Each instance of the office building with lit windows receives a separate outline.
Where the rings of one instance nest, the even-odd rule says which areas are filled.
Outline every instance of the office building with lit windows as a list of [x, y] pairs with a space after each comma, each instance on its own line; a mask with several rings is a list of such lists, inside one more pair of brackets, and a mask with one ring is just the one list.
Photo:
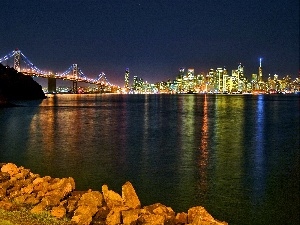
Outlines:
[[125, 83], [124, 87], [127, 92], [129, 91], [129, 68], [126, 68], [125, 73]]

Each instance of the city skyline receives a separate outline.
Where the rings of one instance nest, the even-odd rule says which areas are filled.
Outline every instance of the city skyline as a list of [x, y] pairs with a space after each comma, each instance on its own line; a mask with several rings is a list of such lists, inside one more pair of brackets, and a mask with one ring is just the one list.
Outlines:
[[1, 4], [0, 13], [2, 20], [0, 43], [0, 56], [4, 55], [13, 49], [20, 48], [39, 68], [56, 72], [64, 72], [72, 63], [77, 63], [87, 76], [92, 77], [104, 72], [111, 83], [124, 87], [124, 72], [126, 68], [130, 68], [131, 74], [142, 78], [150, 83], [173, 79], [180, 67], [194, 68], [196, 73], [206, 73], [211, 68], [226, 67], [229, 71], [235, 68], [240, 63], [244, 64], [246, 77], [250, 79], [251, 73], [257, 73], [259, 59], [263, 57], [264, 76], [277, 74], [281, 77], [289, 75], [294, 78], [298, 77], [299, 63], [299, 2], [295, 0], [289, 1], [262, 1], [255, 0], [247, 2], [227, 1], [172, 1], [172, 4], [159, 0], [150, 2], [141, 0], [137, 1], [82, 1], [76, 0], [71, 2], [63, 1], [13, 1], [3, 0]]
[[[198, 76], [200, 75], [206, 77], [213, 71], [216, 72], [221, 69], [226, 71], [226, 74], [230, 76], [234, 76], [235, 69], [231, 70], [225, 66], [222, 67], [214, 68], [210, 67], [209, 71], [202, 72], [198, 72], [193, 68], [180, 67], [177, 71], [177, 75], [175, 72], [169, 76], [168, 80], [159, 80], [152, 83], [153, 84], [169, 81], [176, 81], [178, 74], [183, 73], [184, 76], [184, 70], [186, 75], [189, 70], [193, 70], [193, 75]], [[250, 81], [253, 79], [253, 75], [257, 75], [258, 81], [262, 82], [273, 77], [281, 78], [285, 76], [281, 75], [275, 74], [270, 74], [265, 73], [263, 74], [263, 68], [262, 64], [263, 58], [259, 58], [257, 71], [252, 73], [249, 72], [247, 73], [244, 72], [244, 66], [241, 62], [237, 65], [237, 69], [242, 71], [242, 77]], [[22, 52], [22, 55], [19, 62], [18, 61], [17, 70], [21, 72], [25, 69], [26, 70], [30, 69], [27, 64], [30, 63], [32, 64], [32, 69], [39, 73], [43, 73], [47, 74], [49, 73], [58, 75], [63, 73], [54, 72], [51, 70], [47, 71], [43, 71], [41, 68], [37, 68]], [[136, 75], [136, 74], [129, 76], [129, 68], [126, 68], [125, 73], [125, 80], [121, 81], [120, 84], [109, 84], [129, 89], [128, 88], [135, 82], [134, 80], [135, 78], [142, 79], [143, 82], [151, 84], [151, 83], [141, 77]], [[18, 48], [7, 55], [2, 57], [3, 62], [0, 61], [3, 64], [11, 67], [15, 67], [16, 59], [14, 59], [16, 53], [21, 52]], [[47, 86], [47, 82], [45, 79], [41, 79], [37, 78], [40, 84], [45, 87]], [[98, 76], [85, 77], [87, 78], [95, 80], [101, 75], [105, 76], [105, 72], [101, 72]], [[63, 87], [66, 81], [59, 82]], [[285, 75], [293, 79], [294, 77], [289, 74]], [[300, 72], [297, 77], [299, 79]], [[74, 65], [79, 66], [76, 64], [72, 64]], [[21, 61], [25, 60], [23, 63]], [[63, 74], [67, 72], [66, 70]], [[23, 60], [21, 58], [25, 58]], [[27, 60], [29, 62], [25, 62]], [[87, 85], [83, 85], [83, 87]], [[232, 71], [232, 73], [229, 72]]]
[[122, 88], [122, 93], [136, 94], [149, 93], [199, 93], [206, 94], [204, 93], [219, 94], [262, 94], [295, 93], [299, 93], [300, 87], [300, 73], [294, 81], [290, 75], [288, 75], [281, 77], [277, 74], [272, 75], [270, 73], [265, 79], [263, 75], [262, 58], [260, 58], [259, 61], [258, 73], [251, 73], [251, 80], [245, 76], [244, 67], [240, 62], [237, 68], [230, 71], [225, 67], [220, 67], [215, 69], [211, 69], [206, 73], [196, 74], [194, 68], [180, 68], [175, 79], [170, 79], [166, 81], [157, 82], [154, 84], [149, 83], [142, 78], [137, 76], [133, 76], [133, 81], [131, 85], [129, 84], [130, 72], [129, 68], [126, 68], [124, 79], [124, 88]]

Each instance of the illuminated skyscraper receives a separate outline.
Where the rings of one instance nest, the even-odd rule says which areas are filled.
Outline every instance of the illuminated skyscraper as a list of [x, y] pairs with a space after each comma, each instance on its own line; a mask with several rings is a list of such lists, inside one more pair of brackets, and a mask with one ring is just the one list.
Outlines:
[[258, 81], [261, 82], [263, 81], [262, 76], [262, 67], [261, 62], [262, 64], [262, 58], [260, 58], [260, 62], [259, 71], [258, 75], [259, 75]]
[[238, 76], [238, 91], [242, 92], [246, 91], [247, 87], [247, 80], [244, 75], [244, 66], [240, 63], [238, 66], [237, 72]]
[[237, 71], [239, 76], [239, 80], [242, 80], [244, 77], [244, 66], [240, 63], [238, 66], [238, 67]]
[[133, 82], [132, 89], [135, 91], [137, 91], [138, 85], [138, 77], [136, 76], [133, 77]]
[[194, 91], [195, 83], [194, 69], [188, 69], [187, 76], [187, 89], [188, 91], [192, 91], [192, 92]]
[[129, 68], [126, 68], [125, 75], [125, 86], [124, 86], [127, 91], [128, 91], [129, 87]]
[[194, 78], [194, 69], [188, 69], [188, 76], [189, 80], [193, 80]]
[[183, 88], [183, 79], [185, 71], [185, 70], [184, 68], [180, 68], [179, 70], [179, 74], [178, 74], [176, 79], [177, 81], [177, 90], [179, 93], [182, 92]]
[[210, 69], [206, 76], [206, 90], [204, 91], [211, 92], [209, 91], [214, 91], [214, 83], [215, 73], [214, 69]]
[[223, 68], [217, 68], [215, 75], [216, 75], [215, 80], [215, 91], [222, 92], [223, 92]]

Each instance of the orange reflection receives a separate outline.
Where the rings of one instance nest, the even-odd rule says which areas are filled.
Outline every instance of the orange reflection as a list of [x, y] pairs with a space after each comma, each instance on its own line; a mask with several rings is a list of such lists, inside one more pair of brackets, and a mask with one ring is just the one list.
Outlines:
[[[30, 139], [31, 143], [29, 143], [33, 146], [37, 144], [38, 143], [42, 143], [41, 147], [43, 147], [42, 151], [45, 152], [46, 156], [50, 156], [54, 148], [54, 143], [56, 142], [52, 139], [54, 139], [55, 131], [55, 115], [54, 108], [50, 107], [46, 114], [41, 114], [39, 113], [34, 116], [31, 122], [30, 127], [30, 132], [31, 136], [36, 136], [37, 141], [34, 139]], [[48, 100], [44, 102], [46, 107], [55, 105], [56, 100], [55, 96], [47, 99]]]
[[200, 160], [199, 164], [200, 180], [200, 188], [203, 192], [204, 189], [204, 191], [208, 189], [207, 178], [208, 157], [208, 144], [209, 138], [208, 115], [208, 106], [207, 95], [204, 96], [203, 109], [203, 118], [201, 130], [201, 134], [200, 151]]

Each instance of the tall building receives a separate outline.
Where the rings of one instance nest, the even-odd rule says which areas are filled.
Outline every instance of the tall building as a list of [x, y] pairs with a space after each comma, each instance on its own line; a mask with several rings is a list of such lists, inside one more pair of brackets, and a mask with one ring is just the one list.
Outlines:
[[263, 76], [262, 71], [262, 58], [260, 58], [260, 64], [258, 73], [259, 77], [258, 76], [258, 81], [261, 82], [263, 81], [262, 76]]
[[185, 73], [185, 69], [184, 68], [180, 68], [179, 70], [179, 74], [177, 76], [177, 80], [176, 78], [177, 82], [177, 90], [180, 94], [183, 90], [183, 78]]
[[222, 92], [223, 92], [223, 75], [224, 73], [223, 68], [217, 68], [216, 71], [215, 76], [216, 74], [215, 83], [215, 91]]
[[129, 87], [129, 68], [126, 68], [125, 73], [125, 85], [124, 86], [127, 91], [128, 91]]
[[138, 91], [138, 78], [139, 77], [135, 76], [133, 78], [132, 90], [133, 89], [135, 93]]
[[247, 89], [247, 80], [244, 75], [244, 66], [240, 63], [238, 66], [237, 72], [238, 74], [238, 91], [243, 92], [245, 92]]
[[187, 90], [188, 92], [192, 91], [192, 92], [194, 91], [195, 83], [194, 69], [190, 69], [192, 68], [188, 69], [187, 76], [187, 80], [188, 78], [187, 83]]
[[257, 90], [258, 88], [258, 75], [256, 74], [252, 74], [251, 79], [252, 86], [252, 90]]
[[244, 66], [240, 63], [238, 66], [238, 67], [237, 71], [239, 76], [239, 80], [242, 80], [244, 77]]
[[211, 68], [207, 74], [206, 77], [206, 86], [205, 91], [208, 92], [213, 92], [214, 90], [214, 79], [215, 75], [213, 74], [215, 74], [214, 69]]

